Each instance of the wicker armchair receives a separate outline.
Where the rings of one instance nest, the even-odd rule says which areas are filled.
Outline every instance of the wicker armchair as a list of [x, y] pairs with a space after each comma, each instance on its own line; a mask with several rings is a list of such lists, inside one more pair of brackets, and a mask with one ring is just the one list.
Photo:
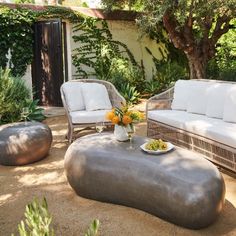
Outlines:
[[[79, 83], [96, 83], [104, 85], [106, 87], [109, 97], [112, 106], [120, 107], [121, 103], [125, 104], [125, 100], [119, 93], [115, 87], [109, 82], [101, 80], [93, 79], [81, 79], [77, 80], [71, 80], [68, 82]], [[76, 128], [81, 128], [80, 131], [90, 127], [94, 127], [95, 126], [95, 122], [90, 123], [86, 123], [80, 122], [73, 123], [71, 113], [69, 109], [66, 97], [65, 91], [63, 88], [63, 84], [60, 88], [63, 105], [65, 109], [68, 120], [68, 126], [67, 137], [70, 143], [71, 143], [74, 137], [73, 135], [75, 127]], [[110, 126], [112, 124], [109, 122], [104, 121], [106, 122], [104, 122], [106, 126]]]
[[[156, 95], [152, 97], [148, 100], [146, 105], [147, 123], [147, 136], [151, 138], [168, 140], [178, 146], [186, 148], [202, 154], [209, 160], [214, 163], [218, 165], [226, 168], [236, 173], [236, 148], [216, 141], [198, 134], [187, 131], [186, 130], [174, 127], [163, 122], [163, 123], [149, 118], [148, 113], [153, 110], [171, 110], [171, 104], [173, 99], [174, 91], [174, 86], [166, 91], [160, 94]], [[236, 84], [232, 82], [233, 86]]]

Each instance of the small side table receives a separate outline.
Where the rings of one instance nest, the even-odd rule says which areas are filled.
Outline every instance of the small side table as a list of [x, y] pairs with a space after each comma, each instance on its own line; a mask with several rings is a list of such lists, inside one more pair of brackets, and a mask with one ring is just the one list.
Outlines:
[[51, 146], [52, 140], [52, 134], [50, 128], [46, 125], [39, 122], [19, 122], [0, 126], [0, 165], [23, 165], [35, 162], [40, 160], [46, 157], [48, 153]]

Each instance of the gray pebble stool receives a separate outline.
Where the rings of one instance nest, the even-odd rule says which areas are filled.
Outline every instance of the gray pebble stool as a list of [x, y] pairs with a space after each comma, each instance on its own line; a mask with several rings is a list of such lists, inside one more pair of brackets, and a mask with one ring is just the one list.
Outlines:
[[13, 123], [5, 125], [0, 126], [0, 164], [3, 165], [11, 165], [9, 166], [15, 165], [15, 166], [19, 165], [23, 165], [35, 162], [40, 160], [46, 157], [48, 153], [51, 146], [52, 140], [52, 134], [50, 128], [46, 125], [39, 122], [21, 122], [17, 123]]

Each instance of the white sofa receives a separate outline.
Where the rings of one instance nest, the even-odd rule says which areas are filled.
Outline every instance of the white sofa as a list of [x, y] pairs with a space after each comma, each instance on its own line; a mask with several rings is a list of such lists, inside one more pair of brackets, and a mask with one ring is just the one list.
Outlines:
[[71, 80], [64, 83], [61, 87], [61, 95], [64, 108], [65, 108], [68, 120], [68, 128], [67, 137], [70, 143], [72, 142], [74, 129], [75, 127], [84, 128], [95, 126], [96, 122], [104, 122], [106, 126], [112, 124], [105, 119], [106, 113], [114, 107], [120, 107], [121, 103], [125, 104], [125, 100], [111, 83], [106, 81], [94, 79], [81, 79], [77, 80]]
[[175, 86], [164, 92], [149, 99], [147, 103], [148, 136], [154, 138], [161, 138], [166, 139], [180, 146], [185, 147], [204, 154], [207, 158], [213, 162], [236, 172], [236, 83], [223, 81], [201, 80], [180, 80], [176, 82]]

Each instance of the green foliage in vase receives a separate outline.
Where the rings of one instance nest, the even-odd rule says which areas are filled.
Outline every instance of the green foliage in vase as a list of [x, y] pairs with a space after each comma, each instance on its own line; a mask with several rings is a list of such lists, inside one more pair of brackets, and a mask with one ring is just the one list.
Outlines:
[[15, 122], [22, 120], [21, 112], [24, 107], [29, 107], [29, 113], [26, 120], [34, 120], [41, 121], [46, 117], [42, 113], [43, 109], [37, 107], [38, 100], [33, 101], [30, 97], [30, 91], [26, 86], [24, 81], [20, 78], [14, 77], [10, 74], [10, 70], [4, 70], [0, 69], [0, 111], [1, 117], [0, 121], [1, 124]]
[[88, 18], [84, 20], [84, 22], [79, 24], [74, 27], [74, 32], [80, 32], [80, 34], [73, 36], [74, 41], [80, 46], [74, 50], [73, 59], [73, 63], [76, 68], [77, 78], [87, 78], [90, 76], [95, 76], [99, 79], [106, 80], [112, 82], [119, 90], [121, 84], [126, 83], [130, 83], [132, 86], [141, 87], [137, 85], [141, 85], [144, 78], [144, 71], [142, 67], [135, 61], [134, 57], [126, 45], [121, 42], [114, 40], [111, 33], [109, 29], [106, 21], [95, 19]]

